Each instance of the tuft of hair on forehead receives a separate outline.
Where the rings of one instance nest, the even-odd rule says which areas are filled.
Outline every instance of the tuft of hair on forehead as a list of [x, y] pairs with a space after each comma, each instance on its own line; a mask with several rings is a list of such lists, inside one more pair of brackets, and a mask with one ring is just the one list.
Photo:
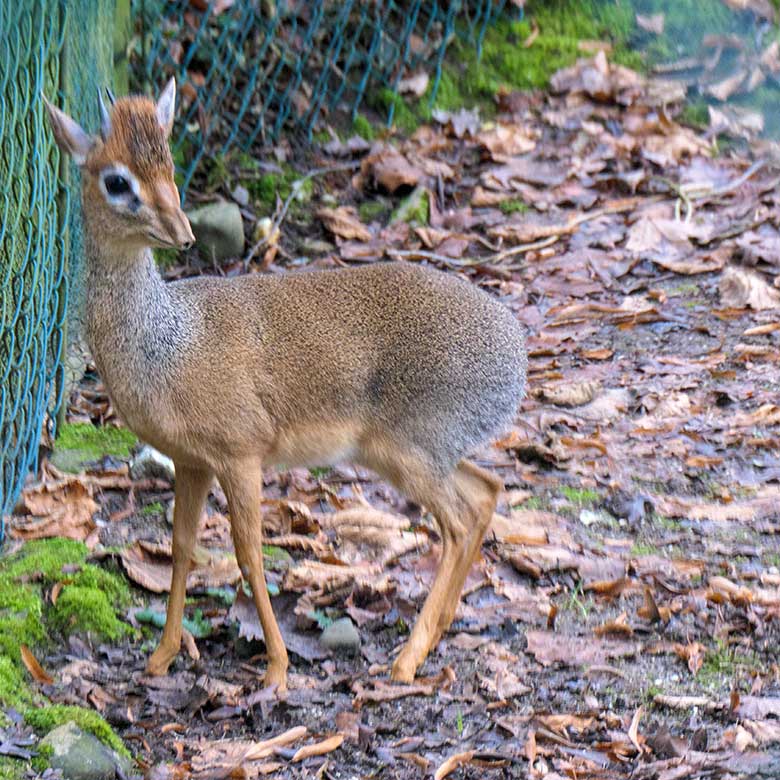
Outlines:
[[173, 164], [166, 134], [158, 121], [155, 103], [148, 98], [141, 96], [119, 98], [111, 109], [111, 131], [99, 152], [97, 162], [102, 165], [112, 162], [122, 162], [142, 180], [153, 178], [161, 173], [172, 173]]

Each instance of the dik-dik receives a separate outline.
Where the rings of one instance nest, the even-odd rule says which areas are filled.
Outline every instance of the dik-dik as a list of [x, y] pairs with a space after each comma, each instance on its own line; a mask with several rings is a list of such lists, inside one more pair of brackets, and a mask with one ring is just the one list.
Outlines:
[[526, 357], [523, 332], [509, 311], [472, 285], [454, 276], [401, 262], [347, 269], [164, 282], [157, 271], [151, 247], [188, 248], [195, 238], [181, 208], [168, 141], [174, 119], [175, 83], [171, 80], [156, 103], [140, 96], [112, 100], [110, 110], [101, 102], [101, 135], [92, 137], [67, 115], [46, 102], [56, 142], [81, 168], [86, 261], [86, 336], [101, 376], [120, 415], [135, 433], [174, 460], [176, 469], [172, 580], [166, 623], [160, 644], [147, 663], [150, 674], [165, 674], [180, 648], [185, 590], [199, 518], [215, 475], [227, 496], [236, 557], [250, 585], [264, 632], [268, 660], [265, 683], [285, 689], [288, 658], [265, 585], [262, 556], [261, 471], [263, 464], [321, 466], [352, 459], [375, 471], [437, 517], [443, 557], [412, 634], [393, 664], [392, 679], [408, 683], [454, 617], [465, 578], [491, 519], [502, 484], [499, 479], [463, 458], [512, 422], [525, 388]]

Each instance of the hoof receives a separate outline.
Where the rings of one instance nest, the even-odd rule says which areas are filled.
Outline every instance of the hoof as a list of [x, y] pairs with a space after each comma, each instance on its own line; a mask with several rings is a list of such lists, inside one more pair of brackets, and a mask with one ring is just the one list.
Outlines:
[[178, 653], [178, 650], [174, 651], [169, 650], [161, 645], [152, 655], [149, 660], [146, 667], [146, 673], [152, 676], [162, 676], [166, 675], [171, 664]]
[[283, 693], [287, 691], [287, 672], [286, 667], [279, 667], [269, 666], [266, 671], [263, 683], [265, 688], [275, 686], [277, 694]]
[[399, 683], [410, 684], [414, 681], [416, 669], [416, 665], [405, 657], [403, 653], [397, 657], [393, 664], [391, 672], [391, 680]]

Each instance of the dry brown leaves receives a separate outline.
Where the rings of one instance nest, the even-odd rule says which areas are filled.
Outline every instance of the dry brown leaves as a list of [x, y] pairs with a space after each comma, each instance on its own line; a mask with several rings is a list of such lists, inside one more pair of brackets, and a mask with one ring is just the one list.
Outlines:
[[10, 536], [23, 540], [56, 537], [61, 537], [85, 541], [96, 528], [93, 517], [99, 506], [93, 498], [93, 490], [80, 476], [65, 476], [60, 479], [44, 481], [24, 490], [18, 504], [18, 513], [12, 519], [10, 526]]
[[720, 281], [719, 290], [723, 306], [737, 309], [750, 308], [757, 311], [777, 308], [780, 304], [780, 291], [772, 287], [757, 273], [742, 268], [730, 267], [724, 270]]
[[[140, 540], [133, 545], [123, 550], [120, 555], [120, 559], [129, 578], [142, 587], [154, 593], [161, 593], [170, 591], [172, 571], [172, 551], [170, 543], [156, 543]], [[208, 550], [204, 548], [196, 548], [192, 568], [187, 579], [188, 589], [219, 587], [230, 584], [234, 584], [240, 579], [241, 574], [234, 555], [223, 550]]]
[[350, 240], [369, 241], [372, 237], [371, 233], [360, 220], [355, 207], [341, 206], [337, 208], [320, 208], [314, 215], [321, 220], [326, 229], [339, 238]]
[[586, 637], [562, 636], [553, 631], [529, 631], [526, 635], [529, 651], [543, 666], [549, 666], [554, 663], [561, 663], [572, 666], [604, 664], [610, 659], [634, 656], [641, 652], [643, 643], [603, 639], [597, 639]]

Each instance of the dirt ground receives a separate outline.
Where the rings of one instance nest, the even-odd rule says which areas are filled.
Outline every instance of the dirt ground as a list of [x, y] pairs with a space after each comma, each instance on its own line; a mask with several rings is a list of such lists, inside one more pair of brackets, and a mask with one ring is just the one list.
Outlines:
[[[513, 431], [475, 459], [503, 476], [506, 488], [479, 561], [472, 569], [457, 620], [409, 687], [389, 684], [388, 669], [422, 602], [436, 562], [437, 539], [431, 517], [365, 472], [351, 468], [266, 473], [267, 543], [290, 554], [269, 558], [275, 609], [291, 651], [290, 691], [280, 700], [261, 689], [264, 660], [258, 628], [214, 566], [214, 556], [230, 549], [224, 497], [214, 492], [200, 542], [213, 555], [187, 609], [209, 625], [210, 636], [196, 640], [200, 661], [183, 652], [167, 678], [149, 679], [142, 671], [160, 631], [145, 626], [145, 640], [100, 647], [78, 637], [41, 662], [60, 673], [58, 684], [44, 689], [53, 700], [97, 706], [153, 777], [435, 778], [771, 778], [780, 776], [780, 676], [777, 663], [780, 607], [779, 291], [773, 284], [780, 255], [776, 169], [770, 144], [719, 141], [680, 126], [641, 78], [609, 69], [597, 96], [588, 92], [588, 71], [580, 66], [557, 96], [514, 94], [500, 98], [501, 123], [484, 127], [470, 114], [453, 115], [407, 139], [382, 139], [368, 149], [335, 143], [309, 166], [320, 168], [355, 160], [357, 171], [316, 176], [313, 201], [284, 215], [280, 241], [263, 244], [249, 271], [282, 272], [302, 265], [324, 267], [386, 259], [428, 263], [465, 276], [504, 302], [529, 329], [529, 391]], [[169, 485], [154, 488], [100, 492], [98, 558], [123, 564], [136, 584], [167, 565]], [[345, 614], [355, 622], [362, 642], [356, 655], [330, 654], [317, 640], [322, 627]], [[391, 223], [390, 210], [418, 186], [429, 200], [428, 224]], [[85, 384], [70, 404], [73, 419], [112, 415], [98, 385]], [[249, 748], [299, 726], [299, 731], [250, 760]], [[138, 587], [139, 598], [160, 612], [165, 598]], [[298, 748], [316, 742], [324, 754], [301, 758]], [[239, 262], [220, 272], [242, 272]]]

